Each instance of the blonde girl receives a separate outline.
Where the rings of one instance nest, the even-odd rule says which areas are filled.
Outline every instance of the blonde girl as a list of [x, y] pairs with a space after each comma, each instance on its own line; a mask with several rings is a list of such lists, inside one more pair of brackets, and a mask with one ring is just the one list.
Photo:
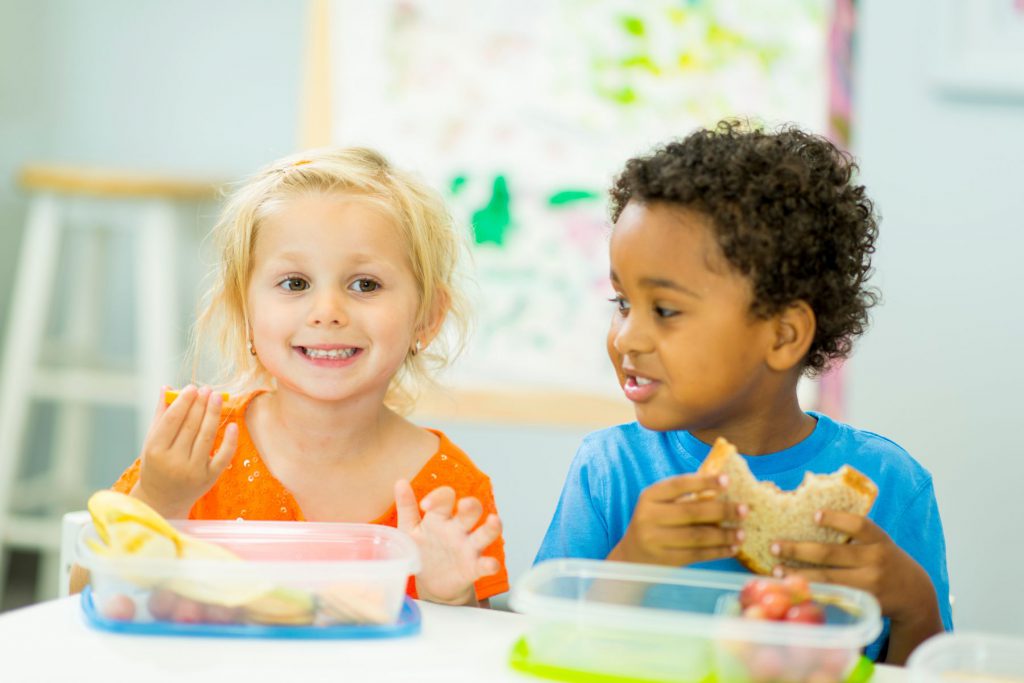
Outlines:
[[168, 406], [164, 389], [141, 455], [113, 487], [143, 500], [169, 518], [293, 520], [367, 522], [397, 526], [417, 540], [424, 565], [410, 594], [444, 604], [476, 604], [508, 589], [501, 532], [489, 479], [440, 431], [419, 427], [402, 416], [419, 386], [448, 361], [465, 328], [465, 305], [455, 282], [462, 241], [438, 195], [414, 177], [395, 169], [372, 149], [349, 148], [308, 152], [276, 162], [245, 183], [232, 197], [214, 231], [221, 262], [197, 325], [196, 349], [218, 346], [224, 373], [216, 380], [231, 390], [226, 403], [220, 392], [190, 384]]

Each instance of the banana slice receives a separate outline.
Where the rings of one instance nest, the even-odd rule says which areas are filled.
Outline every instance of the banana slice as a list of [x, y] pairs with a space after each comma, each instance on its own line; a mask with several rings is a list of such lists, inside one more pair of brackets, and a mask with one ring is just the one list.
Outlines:
[[106, 544], [110, 539], [109, 530], [112, 525], [127, 521], [133, 521], [149, 528], [154, 533], [170, 539], [178, 548], [180, 541], [180, 533], [154, 510], [140, 500], [124, 494], [108, 490], [101, 490], [91, 496], [87, 505], [98, 534]]
[[[235, 562], [242, 561], [237, 555], [219, 545], [191, 537], [180, 532], [149, 506], [133, 497], [105, 489], [96, 493], [89, 500], [88, 507], [102, 544], [91, 538], [86, 543], [98, 555], [110, 558], [184, 559], [189, 560]], [[188, 598], [210, 604], [233, 607], [251, 602], [273, 589], [273, 585], [265, 581], [238, 582], [234, 581], [196, 579], [172, 578], [167, 582], [166, 587]], [[126, 573], [121, 577], [141, 587], [150, 587], [159, 583], [159, 579]]]

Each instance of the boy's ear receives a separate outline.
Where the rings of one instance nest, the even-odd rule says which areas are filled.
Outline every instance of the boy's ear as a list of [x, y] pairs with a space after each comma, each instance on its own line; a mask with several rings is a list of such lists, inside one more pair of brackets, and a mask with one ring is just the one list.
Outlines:
[[787, 371], [799, 365], [806, 356], [814, 338], [816, 330], [816, 319], [813, 309], [804, 300], [798, 300], [790, 305], [774, 316], [774, 341], [769, 351], [767, 361], [770, 368], [779, 371]]

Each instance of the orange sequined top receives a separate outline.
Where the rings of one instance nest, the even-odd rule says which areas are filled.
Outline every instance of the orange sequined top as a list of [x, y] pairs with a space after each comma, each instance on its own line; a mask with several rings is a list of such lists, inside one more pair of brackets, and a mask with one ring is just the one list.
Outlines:
[[[244, 416], [249, 403], [261, 390], [243, 396], [233, 397], [224, 405], [224, 418], [213, 449], [219, 448], [225, 425], [234, 421], [238, 426], [238, 446], [231, 463], [211, 489], [195, 503], [188, 518], [205, 520], [234, 519], [286, 521], [306, 521], [303, 513], [290, 491], [274, 477], [260, 457], [246, 427]], [[440, 431], [429, 430], [440, 438], [439, 448], [410, 482], [418, 501], [436, 487], [447, 485], [454, 489], [458, 497], [475, 497], [482, 503], [485, 515], [497, 512], [490, 479], [473, 464], [469, 457]], [[481, 578], [475, 585], [477, 596], [480, 600], [505, 592], [509, 587], [504, 554], [503, 539], [499, 537], [483, 554], [497, 559], [502, 567], [497, 574]], [[120, 477], [112, 489], [128, 494], [139, 480], [140, 462], [138, 458]], [[397, 512], [393, 502], [385, 513], [370, 523], [397, 527]], [[415, 598], [414, 581], [409, 581], [409, 594]]]

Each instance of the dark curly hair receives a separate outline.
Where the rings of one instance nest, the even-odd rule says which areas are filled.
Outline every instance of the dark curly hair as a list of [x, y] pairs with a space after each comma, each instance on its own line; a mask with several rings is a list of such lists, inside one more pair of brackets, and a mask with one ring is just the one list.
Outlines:
[[803, 367], [807, 375], [819, 375], [833, 360], [848, 357], [853, 339], [863, 333], [868, 323], [868, 310], [881, 300], [877, 289], [867, 286], [878, 230], [874, 207], [863, 186], [851, 182], [857, 167], [850, 156], [824, 138], [788, 126], [771, 133], [752, 128], [738, 121], [721, 121], [714, 129], [698, 131], [681, 140], [666, 144], [649, 155], [630, 159], [610, 190], [612, 219], [616, 221], [629, 201], [664, 202], [696, 210], [710, 217], [715, 236], [729, 264], [751, 280], [753, 292], [752, 313], [761, 317], [773, 315], [799, 299], [808, 303], [815, 313], [817, 327]]

